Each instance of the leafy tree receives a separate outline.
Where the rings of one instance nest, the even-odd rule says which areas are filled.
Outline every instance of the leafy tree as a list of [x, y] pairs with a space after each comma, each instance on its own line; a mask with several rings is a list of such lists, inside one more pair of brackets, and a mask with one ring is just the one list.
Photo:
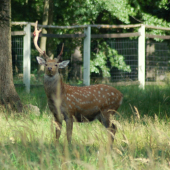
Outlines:
[[[58, 25], [73, 25], [78, 24], [76, 25], [87, 24], [128, 24], [143, 23], [148, 25], [152, 25], [169, 27], [170, 23], [169, 11], [170, 5], [169, 0], [153, 0], [155, 1], [149, 0], [144, 1], [142, 0], [119, 0], [121, 1], [113, 0], [81, 0], [77, 1], [73, 0], [66, 1], [56, 0], [51, 0], [49, 3], [54, 5], [53, 10], [53, 24]], [[43, 9], [43, 1], [33, 0], [12, 0], [12, 21], [27, 21], [34, 22], [35, 20], [39, 20], [39, 23], [42, 23]], [[67, 30], [62, 30], [64, 34]], [[72, 29], [68, 31], [73, 31]]]
[[111, 68], [107, 67], [107, 62], [109, 61], [111, 66], [114, 67], [118, 68], [119, 70], [128, 71], [126, 72], [131, 72], [130, 66], [127, 66], [125, 62], [124, 63], [124, 58], [123, 56], [118, 54], [118, 52], [114, 49], [110, 48], [105, 42], [99, 45], [98, 46], [98, 52], [96, 53], [93, 52], [92, 55], [90, 69], [91, 73], [100, 73], [101, 70], [102, 72], [102, 76], [105, 77], [110, 77], [110, 69]]

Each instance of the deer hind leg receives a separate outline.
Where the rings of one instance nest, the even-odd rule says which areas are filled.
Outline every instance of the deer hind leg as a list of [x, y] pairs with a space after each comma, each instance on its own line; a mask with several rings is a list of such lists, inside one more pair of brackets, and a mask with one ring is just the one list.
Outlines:
[[105, 111], [106, 112], [101, 112], [101, 114], [99, 120], [107, 129], [108, 131], [108, 140], [111, 147], [112, 147], [112, 145], [114, 141], [114, 137], [117, 129], [115, 125], [110, 121], [110, 116], [109, 112]]
[[67, 139], [69, 144], [71, 144], [72, 135], [73, 123], [73, 119], [71, 116], [70, 118], [66, 119], [66, 125]]

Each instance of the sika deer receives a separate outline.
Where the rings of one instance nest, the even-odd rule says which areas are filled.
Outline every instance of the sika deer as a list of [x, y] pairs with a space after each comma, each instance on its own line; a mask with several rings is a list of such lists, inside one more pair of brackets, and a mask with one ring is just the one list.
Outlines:
[[58, 141], [61, 133], [62, 121], [65, 120], [66, 122], [67, 139], [70, 144], [71, 140], [73, 124], [73, 121], [76, 120], [77, 122], [92, 121], [97, 118], [111, 133], [109, 133], [109, 137], [113, 142], [116, 131], [116, 127], [110, 120], [110, 116], [114, 114], [117, 109], [118, 109], [122, 102], [123, 96], [118, 90], [110, 86], [101, 84], [81, 87], [71, 86], [63, 83], [63, 82], [58, 71], [59, 68], [64, 68], [68, 65], [69, 61], [58, 62], [63, 51], [63, 47], [59, 57], [52, 60], [46, 55], [46, 53], [41, 50], [37, 44], [39, 34], [42, 30], [37, 30], [37, 21], [35, 25], [34, 38], [34, 44], [36, 48], [39, 52], [44, 58], [38, 57], [37, 58], [38, 63], [45, 66], [44, 85], [45, 91], [47, 96], [48, 102], [49, 107], [54, 116], [56, 124], [59, 126], [56, 129], [56, 137]]

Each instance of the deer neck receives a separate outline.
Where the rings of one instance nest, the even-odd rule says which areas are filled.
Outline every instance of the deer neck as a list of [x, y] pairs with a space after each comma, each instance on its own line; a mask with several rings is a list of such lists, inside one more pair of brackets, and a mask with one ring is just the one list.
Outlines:
[[59, 74], [55, 74], [54, 76], [49, 76], [45, 74], [44, 77], [44, 86], [47, 97], [50, 98], [53, 96], [60, 97], [64, 94], [65, 90], [64, 89], [64, 85], [61, 78]]

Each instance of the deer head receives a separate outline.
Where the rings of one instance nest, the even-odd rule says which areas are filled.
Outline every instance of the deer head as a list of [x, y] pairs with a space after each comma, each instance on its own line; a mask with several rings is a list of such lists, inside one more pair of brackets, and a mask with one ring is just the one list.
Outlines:
[[44, 65], [45, 67], [45, 74], [51, 77], [58, 73], [58, 69], [60, 68], [64, 68], [68, 65], [69, 61], [69, 60], [64, 61], [60, 62], [59, 63], [62, 54], [63, 54], [64, 43], [63, 45], [60, 53], [57, 58], [51, 59], [49, 58], [45, 52], [46, 51], [41, 50], [37, 43], [39, 35], [40, 31], [41, 33], [41, 29], [39, 30], [37, 29], [38, 21], [36, 21], [35, 25], [35, 29], [33, 34], [34, 36], [34, 43], [35, 47], [40, 54], [40, 56], [43, 56], [43, 58], [41, 57], [37, 57], [37, 60], [40, 65]]

